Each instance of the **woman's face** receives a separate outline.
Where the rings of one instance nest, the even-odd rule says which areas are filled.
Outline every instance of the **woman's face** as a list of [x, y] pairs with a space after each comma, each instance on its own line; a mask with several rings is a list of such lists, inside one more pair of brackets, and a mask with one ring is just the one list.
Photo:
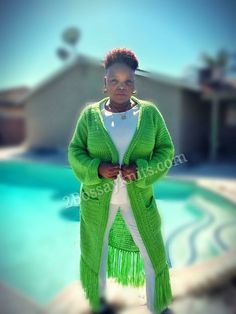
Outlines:
[[116, 103], [120, 103], [120, 104], [128, 102], [133, 93], [133, 92], [135, 88], [134, 83], [135, 85], [135, 75], [133, 70], [125, 64], [121, 63], [115, 63], [108, 68], [106, 74], [104, 78], [104, 83], [107, 90], [107, 93], [111, 100], [112, 101]]

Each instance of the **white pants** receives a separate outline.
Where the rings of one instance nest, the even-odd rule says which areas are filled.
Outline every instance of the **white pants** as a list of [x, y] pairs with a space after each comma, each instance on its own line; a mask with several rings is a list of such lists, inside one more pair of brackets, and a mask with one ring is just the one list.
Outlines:
[[130, 203], [126, 204], [114, 204], [110, 203], [109, 214], [108, 221], [105, 233], [102, 252], [102, 257], [99, 275], [99, 288], [101, 296], [105, 296], [106, 292], [106, 270], [108, 251], [108, 238], [111, 227], [114, 220], [117, 212], [120, 206], [122, 215], [127, 225], [135, 243], [139, 249], [144, 261], [145, 272], [146, 282], [146, 292], [147, 306], [150, 311], [154, 314], [154, 302], [155, 280], [155, 273], [151, 262], [143, 242], [139, 233], [133, 213]]

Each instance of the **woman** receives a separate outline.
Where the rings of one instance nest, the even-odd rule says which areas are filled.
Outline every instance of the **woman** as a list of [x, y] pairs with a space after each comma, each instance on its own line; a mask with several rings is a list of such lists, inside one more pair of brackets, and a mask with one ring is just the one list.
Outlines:
[[119, 283], [136, 287], [143, 286], [146, 280], [146, 288], [147, 306], [152, 313], [163, 313], [172, 300], [172, 295], [166, 254], [161, 231], [161, 219], [154, 196], [153, 184], [165, 176], [171, 167], [174, 154], [174, 146], [163, 117], [156, 105], [149, 101], [135, 97], [135, 71], [138, 66], [138, 60], [133, 52], [125, 48], [116, 48], [107, 53], [104, 63], [105, 71], [104, 83], [107, 96], [99, 101], [88, 105], [81, 111], [74, 133], [68, 147], [68, 160], [74, 173], [81, 183], [80, 190], [80, 280], [94, 313], [108, 313], [109, 308], [106, 298], [106, 272], [109, 277], [114, 277]]

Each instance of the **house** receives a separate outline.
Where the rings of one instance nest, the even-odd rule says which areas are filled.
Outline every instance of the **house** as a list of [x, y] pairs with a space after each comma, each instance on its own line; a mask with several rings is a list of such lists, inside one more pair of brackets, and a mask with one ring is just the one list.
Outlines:
[[[77, 59], [34, 88], [25, 99], [26, 129], [26, 144], [30, 150], [66, 150], [70, 139], [74, 130], [76, 122], [81, 110], [89, 103], [99, 100], [107, 95], [103, 95], [103, 84], [104, 70], [102, 62], [86, 56], [80, 55]], [[212, 112], [211, 101], [208, 99], [203, 99], [201, 89], [199, 84], [189, 82], [183, 79], [178, 79], [137, 69], [135, 78], [136, 82], [137, 97], [153, 101], [161, 111], [164, 117], [174, 142], [176, 155], [184, 156], [185, 160], [190, 163], [194, 163], [212, 158], [212, 138], [211, 134], [212, 122]]]
[[25, 125], [24, 108], [24, 104], [22, 101], [28, 94], [30, 90], [28, 87], [21, 86], [23, 87], [11, 88], [0, 91], [0, 147], [5, 146], [9, 146], [16, 145], [22, 143], [25, 139]]

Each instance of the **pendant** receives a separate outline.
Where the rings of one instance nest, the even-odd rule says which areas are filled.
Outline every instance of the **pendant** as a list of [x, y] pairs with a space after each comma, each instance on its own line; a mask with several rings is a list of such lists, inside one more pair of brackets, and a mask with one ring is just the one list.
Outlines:
[[126, 115], [121, 115], [122, 120], [123, 119], [126, 119]]

